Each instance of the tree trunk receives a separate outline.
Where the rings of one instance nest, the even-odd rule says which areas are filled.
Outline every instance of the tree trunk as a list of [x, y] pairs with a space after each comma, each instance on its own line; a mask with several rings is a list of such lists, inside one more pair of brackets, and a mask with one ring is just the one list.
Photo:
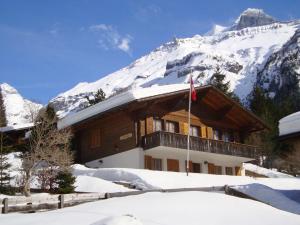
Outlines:
[[26, 171], [25, 174], [25, 178], [24, 187], [23, 191], [25, 196], [28, 197], [32, 196], [31, 195], [30, 188], [30, 183], [31, 173], [28, 171]]

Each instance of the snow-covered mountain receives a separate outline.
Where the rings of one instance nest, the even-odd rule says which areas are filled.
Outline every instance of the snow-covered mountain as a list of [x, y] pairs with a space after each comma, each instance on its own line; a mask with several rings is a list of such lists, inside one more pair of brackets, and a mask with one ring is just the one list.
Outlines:
[[4, 84], [0, 84], [0, 93], [2, 97], [4, 106], [5, 108], [6, 126], [10, 126], [13, 127], [25, 125], [33, 122], [34, 117], [36, 116], [38, 111], [42, 106], [42, 105], [31, 101], [26, 99], [21, 96], [17, 90], [8, 84], [6, 83], [2, 83]]
[[289, 41], [285, 43], [279, 51], [274, 53], [269, 57], [261, 71], [258, 73], [257, 80], [258, 84], [269, 92], [270, 96], [274, 96], [280, 92], [281, 96], [283, 91], [288, 91], [285, 89], [293, 89], [300, 79], [300, 28], [294, 34]]
[[[220, 67], [221, 71], [226, 75], [226, 79], [231, 82], [231, 87], [240, 98], [245, 99], [257, 82], [257, 74], [265, 69], [266, 62], [272, 57], [283, 49], [294, 35], [300, 25], [300, 21], [280, 22], [258, 9], [247, 9], [241, 14], [233, 25], [229, 27], [225, 27], [217, 25], [211, 31], [204, 35], [197, 35], [191, 38], [174, 39], [173, 41], [164, 44], [148, 54], [138, 59], [126, 67], [108, 75], [92, 83], [80, 83], [72, 89], [60, 94], [51, 101], [55, 107], [60, 118], [71, 112], [77, 111], [85, 107], [87, 103], [85, 97], [96, 91], [97, 89], [102, 88], [107, 96], [118, 93], [125, 90], [139, 86], [146, 87], [153, 85], [161, 85], [187, 82], [188, 78], [187, 74], [192, 74], [197, 83], [207, 83], [216, 68]], [[272, 77], [273, 75], [266, 72], [266, 77]]]

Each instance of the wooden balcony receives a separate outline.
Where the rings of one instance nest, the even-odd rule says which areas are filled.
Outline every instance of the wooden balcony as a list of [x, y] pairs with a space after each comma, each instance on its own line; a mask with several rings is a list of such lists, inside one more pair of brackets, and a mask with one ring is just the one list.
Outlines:
[[[231, 142], [227, 142], [218, 140], [215, 140], [190, 136], [190, 149], [196, 151], [206, 152], [213, 153], [229, 155], [255, 159], [257, 158], [261, 149], [257, 146], [243, 144]], [[144, 150], [150, 149], [155, 147], [162, 146], [183, 149], [187, 149], [187, 136], [185, 135], [175, 133], [171, 133], [163, 131], [158, 131], [160, 132], [155, 132], [151, 134], [144, 136], [143, 141], [143, 146]]]

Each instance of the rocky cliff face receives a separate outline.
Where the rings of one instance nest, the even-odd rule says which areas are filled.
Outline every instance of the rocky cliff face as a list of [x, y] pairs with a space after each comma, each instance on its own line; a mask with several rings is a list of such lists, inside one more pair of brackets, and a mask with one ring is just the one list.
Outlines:
[[[188, 82], [189, 75], [192, 75], [195, 81], [202, 84], [206, 84], [217, 67], [226, 75], [226, 81], [230, 81], [231, 87], [240, 98], [245, 99], [252, 89], [254, 84], [258, 83], [266, 87], [269, 91], [276, 90], [275, 86], [278, 85], [278, 80], [280, 77], [280, 82], [289, 82], [287, 77], [283, 77], [280, 71], [276, 72], [277, 65], [274, 60], [277, 58], [286, 65], [294, 61], [289, 57], [295, 57], [295, 52], [288, 42], [296, 44], [297, 31], [300, 23], [298, 21], [286, 22], [277, 22], [261, 10], [248, 9], [240, 15], [235, 24], [229, 27], [222, 27], [222, 29], [214, 29], [203, 36], [197, 35], [191, 38], [176, 39], [163, 45], [146, 55], [138, 59], [125, 68], [105, 76], [97, 81], [90, 83], [81, 83], [70, 90], [59, 95], [51, 101], [56, 109], [60, 117], [63, 117], [69, 113], [79, 111], [87, 105], [85, 97], [100, 88], [103, 89], [107, 96], [113, 95], [137, 86], [146, 87], [153, 85], [161, 85]], [[295, 61], [295, 74], [298, 70]], [[284, 70], [285, 66], [282, 66], [280, 70]], [[274, 75], [274, 73], [281, 74], [281, 75]], [[273, 62], [276, 66], [272, 66]]]
[[234, 25], [233, 29], [237, 29], [238, 30], [249, 27], [255, 27], [272, 24], [273, 23], [277, 21], [272, 17], [265, 13], [264, 12], [263, 10], [259, 9], [253, 9], [249, 8], [242, 13], [236, 22], [236, 25]]
[[268, 92], [271, 97], [278, 97], [278, 95], [284, 94], [285, 89], [290, 88], [294, 88], [295, 85], [299, 85], [300, 75], [300, 28], [294, 34], [289, 41], [285, 43], [281, 49], [277, 52], [271, 54], [261, 71], [258, 73], [257, 80], [257, 84], [262, 87]]

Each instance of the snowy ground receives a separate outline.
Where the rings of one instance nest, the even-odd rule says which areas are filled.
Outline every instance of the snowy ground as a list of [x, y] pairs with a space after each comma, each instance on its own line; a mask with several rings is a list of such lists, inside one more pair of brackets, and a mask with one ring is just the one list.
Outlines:
[[300, 204], [297, 202], [289, 198], [279, 191], [272, 189], [269, 187], [259, 184], [255, 183], [253, 184], [243, 185], [232, 187], [233, 188], [255, 199], [265, 203], [282, 210], [294, 213], [300, 215]]
[[233, 197], [218, 193], [192, 192], [182, 192], [178, 193], [149, 193], [141, 195], [110, 199], [101, 201], [84, 204], [59, 210], [33, 214], [9, 214], [0, 216], [0, 224], [11, 225], [16, 225], [20, 224], [25, 225], [39, 224], [48, 225], [52, 224], [93, 225], [171, 225], [197, 225], [201, 224], [210, 225], [226, 224], [235, 225], [284, 225], [296, 225], [300, 224], [300, 216], [294, 214], [279, 210], [270, 206], [255, 201]]
[[[53, 211], [33, 214], [16, 214], [0, 215], [0, 224], [45, 224], [76, 224], [111, 225], [171, 224], [175, 225], [191, 224], [239, 224], [248, 225], [261, 224], [268, 225], [285, 224], [289, 225], [300, 224], [300, 200], [300, 179], [278, 174], [274, 177], [285, 177], [283, 178], [255, 178], [239, 176], [234, 176], [199, 174], [192, 173], [187, 177], [185, 173], [155, 171], [136, 169], [115, 168], [99, 169], [91, 169], [77, 163], [73, 168], [73, 173], [76, 177], [76, 191], [85, 192], [114, 192], [135, 191], [114, 183], [115, 182], [126, 182], [144, 190], [178, 188], [201, 187], [232, 185], [237, 189], [257, 199], [264, 201], [270, 205], [247, 199], [243, 199], [219, 193], [205, 192], [149, 193], [133, 196], [114, 198]], [[21, 161], [17, 158], [18, 153], [9, 154], [9, 160], [13, 165], [10, 173], [18, 175]], [[219, 216], [211, 216], [212, 213]], [[272, 171], [263, 171], [273, 173]]]
[[[75, 191], [82, 192], [104, 192], [102, 193], [111, 192], [116, 192], [133, 191], [130, 189], [126, 188], [121, 185], [116, 184], [110, 181], [109, 181], [95, 177], [89, 176], [82, 176], [78, 175], [79, 176], [76, 176], [75, 188], [76, 186]], [[16, 186], [17, 181], [20, 177], [21, 165], [20, 153], [19, 152], [15, 152], [7, 155], [8, 161], [11, 165], [11, 167], [9, 170], [10, 174], [13, 178], [11, 181], [11, 185]], [[33, 188], [39, 188], [39, 185], [36, 179], [32, 179], [31, 186]], [[0, 199], [8, 196], [0, 195]]]
[[137, 169], [114, 168], [100, 169], [91, 169], [78, 164], [73, 166], [73, 171], [74, 175], [88, 176], [115, 182], [116, 181], [120, 182], [121, 181], [130, 183], [143, 190], [152, 189], [184, 188], [191, 187], [209, 187], [213, 186], [236, 185], [242, 185], [254, 183], [262, 184], [274, 189], [283, 190], [300, 190], [300, 179], [296, 178], [254, 178], [243, 176], [209, 175], [211, 174], [200, 174], [192, 173], [187, 177], [185, 173], [156, 171]]

